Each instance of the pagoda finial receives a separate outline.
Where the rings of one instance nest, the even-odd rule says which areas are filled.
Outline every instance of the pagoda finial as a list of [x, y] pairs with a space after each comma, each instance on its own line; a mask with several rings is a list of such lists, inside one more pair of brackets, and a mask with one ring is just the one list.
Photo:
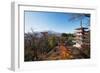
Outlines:
[[82, 29], [82, 20], [81, 18], [80, 25]]

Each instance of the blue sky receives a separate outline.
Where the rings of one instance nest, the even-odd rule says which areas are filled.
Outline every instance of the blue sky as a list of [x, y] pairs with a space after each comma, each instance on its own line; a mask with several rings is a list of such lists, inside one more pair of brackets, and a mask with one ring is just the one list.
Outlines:
[[[75, 20], [71, 21], [70, 22], [71, 17], [72, 17], [76, 14], [74, 13], [68, 13], [54, 12], [36, 12], [32, 11], [34, 12], [30, 11], [26, 11], [24, 12], [25, 16], [25, 33], [30, 32], [31, 32], [31, 29], [33, 29], [33, 31], [41, 32], [44, 31], [53, 31], [63, 33], [72, 33], [76, 30], [73, 29], [80, 27], [80, 19]], [[84, 17], [83, 20], [83, 26], [87, 26], [85, 25], [90, 23], [87, 21], [90, 19], [86, 17]]]

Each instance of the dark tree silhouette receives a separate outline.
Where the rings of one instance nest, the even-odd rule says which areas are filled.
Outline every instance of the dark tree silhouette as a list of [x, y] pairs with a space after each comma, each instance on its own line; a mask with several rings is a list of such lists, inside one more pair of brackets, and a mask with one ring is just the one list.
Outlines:
[[88, 18], [87, 23], [89, 23], [85, 25], [90, 26], [90, 14], [81, 14], [75, 13], [77, 14], [71, 14], [70, 19], [69, 17], [69, 21], [78, 21], [82, 22], [84, 18]]

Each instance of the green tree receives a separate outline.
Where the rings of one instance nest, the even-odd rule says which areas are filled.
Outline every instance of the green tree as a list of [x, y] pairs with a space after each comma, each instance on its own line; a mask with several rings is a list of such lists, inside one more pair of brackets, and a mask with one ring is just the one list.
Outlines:
[[67, 45], [73, 45], [74, 43], [73, 44], [74, 35], [70, 33], [62, 33], [62, 38], [63, 42], [66, 42], [67, 40]]

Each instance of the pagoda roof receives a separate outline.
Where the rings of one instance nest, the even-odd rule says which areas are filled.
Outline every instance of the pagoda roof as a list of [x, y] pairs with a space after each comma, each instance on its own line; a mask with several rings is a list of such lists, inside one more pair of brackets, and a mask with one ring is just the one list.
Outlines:
[[89, 29], [85, 27], [79, 27], [81, 28], [76, 28], [75, 30], [85, 29]]

